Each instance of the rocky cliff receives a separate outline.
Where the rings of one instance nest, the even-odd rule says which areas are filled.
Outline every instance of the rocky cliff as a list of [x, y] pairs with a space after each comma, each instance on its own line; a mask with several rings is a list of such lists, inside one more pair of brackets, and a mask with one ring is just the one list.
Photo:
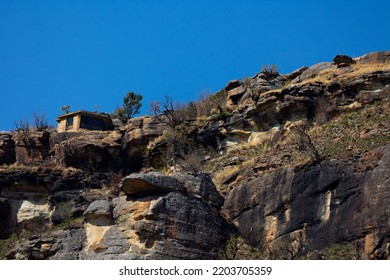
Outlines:
[[[209, 177], [205, 175], [194, 176], [179, 174], [172, 176], [166, 176], [156, 172], [144, 174], [136, 173], [126, 177], [120, 183], [122, 194], [110, 200], [102, 191], [99, 185], [95, 185], [92, 179], [80, 184], [81, 178], [60, 178], [50, 175], [42, 176], [39, 182], [24, 174], [14, 174], [6, 176], [9, 183], [1, 191], [4, 198], [0, 203], [3, 216], [1, 228], [28, 234], [28, 238], [20, 242], [7, 254], [7, 258], [14, 259], [208, 259], [217, 258], [219, 250], [223, 245], [232, 229], [219, 213], [223, 200]], [[11, 233], [2, 232], [3, 236]], [[52, 222], [57, 226], [51, 226]]]
[[180, 126], [173, 128], [159, 116], [153, 117], [146, 116], [132, 119], [125, 125], [109, 131], [67, 133], [27, 131], [0, 133], [0, 257], [11, 259], [181, 259], [260, 258], [292, 259], [301, 258], [337, 258], [390, 259], [390, 185], [388, 176], [390, 163], [390, 52], [378, 52], [355, 58], [339, 54], [334, 60], [299, 69], [287, 75], [280, 75], [275, 67], [265, 67], [261, 73], [247, 79], [230, 81], [220, 92], [180, 110]]

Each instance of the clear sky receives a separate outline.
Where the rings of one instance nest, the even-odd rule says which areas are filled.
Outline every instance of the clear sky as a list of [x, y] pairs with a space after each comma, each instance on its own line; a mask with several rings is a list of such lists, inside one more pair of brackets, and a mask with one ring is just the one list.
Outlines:
[[110, 112], [123, 103], [123, 98], [129, 90], [144, 95], [142, 113], [147, 114], [149, 101], [162, 99], [163, 95], [171, 95], [175, 100], [182, 101], [195, 100], [202, 92], [220, 90], [229, 80], [252, 76], [259, 72], [264, 64], [278, 64], [281, 73], [288, 73], [302, 66], [324, 61], [331, 61], [336, 54], [345, 54], [355, 57], [369, 52], [390, 49], [390, 0], [368, 1], [354, 1], [246, 0], [199, 0], [193, 1], [175, 0], [126, 0], [73, 0], [24, 1], [0, 0], [0, 130], [10, 130], [15, 128], [15, 121], [32, 116], [33, 112], [46, 113], [51, 123], [55, 124], [55, 117], [61, 113], [60, 105], [71, 105], [71, 110], [95, 110], [95, 105], [100, 105], [100, 111]]

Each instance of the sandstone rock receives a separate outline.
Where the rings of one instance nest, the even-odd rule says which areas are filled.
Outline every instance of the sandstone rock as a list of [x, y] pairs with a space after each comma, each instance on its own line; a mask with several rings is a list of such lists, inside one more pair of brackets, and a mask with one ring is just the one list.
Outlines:
[[147, 148], [151, 150], [154, 145], [157, 138], [163, 134], [163, 131], [167, 129], [167, 124], [160, 121], [155, 118], [147, 117], [141, 117], [139, 118], [131, 119], [129, 122], [123, 138], [123, 144], [122, 148], [124, 160], [124, 164], [131, 166], [131, 169], [136, 171], [142, 168], [144, 157], [144, 153]]
[[0, 165], [5, 164], [11, 164], [15, 162], [16, 161], [15, 144], [13, 140], [11, 135], [7, 133], [0, 133]]
[[52, 207], [48, 204], [47, 197], [34, 196], [30, 196], [20, 200], [11, 200], [10, 203], [11, 207], [16, 211], [16, 217], [19, 224], [24, 222], [33, 220], [37, 218], [49, 219], [52, 209]]
[[314, 77], [320, 73], [320, 72], [325, 70], [330, 69], [335, 66], [332, 63], [328, 62], [323, 62], [314, 65], [310, 67], [292, 81], [292, 83], [298, 83], [302, 81], [307, 80]]
[[28, 260], [45, 260], [49, 259], [66, 260], [75, 260], [80, 258], [79, 256], [85, 237], [85, 232], [82, 230], [77, 230], [73, 229], [71, 230], [59, 231], [48, 234], [44, 234], [40, 236], [34, 236], [27, 240], [18, 243], [7, 255], [7, 259]]
[[158, 172], [151, 172], [143, 174], [139, 173], [129, 175], [123, 179], [120, 184], [120, 188], [125, 194], [129, 195], [157, 193], [165, 193], [173, 191], [177, 191], [184, 192], [183, 187], [178, 180], [172, 177], [164, 175]]
[[150, 172], [145, 174], [135, 173], [123, 178], [120, 184], [120, 189], [128, 195], [162, 194], [172, 192], [180, 192], [203, 200], [217, 207], [221, 207], [223, 199], [220, 194], [217, 192], [214, 184], [209, 176], [204, 174], [200, 174], [196, 177], [190, 175], [177, 173], [171, 176], [167, 176], [157, 172]]
[[122, 134], [118, 131], [89, 131], [88, 133], [84, 132], [64, 133], [53, 133], [50, 141], [54, 144], [53, 151], [55, 155], [55, 159], [57, 164], [67, 167], [73, 167], [89, 171], [95, 171], [118, 170], [123, 168], [122, 151]]
[[245, 93], [246, 91], [246, 87], [244, 86], [239, 86], [228, 91], [227, 94], [227, 106], [230, 107], [234, 105], [237, 105], [240, 100]]
[[355, 241], [362, 241], [364, 253], [373, 258], [380, 256], [384, 258], [390, 258], [387, 252], [384, 256], [383, 250], [390, 241], [390, 217], [386, 206], [390, 198], [390, 180], [386, 171], [390, 166], [390, 146], [386, 146], [382, 151], [383, 155], [377, 166], [367, 173], [356, 173], [349, 164], [333, 160], [324, 162], [301, 170], [283, 169], [261, 175], [254, 180], [234, 189], [227, 195], [223, 209], [225, 213], [254, 247], [270, 246], [279, 240], [294, 233], [301, 237], [291, 240], [298, 240], [304, 244], [306, 250], [317, 250], [335, 243]]
[[285, 83], [285, 78], [279, 74], [275, 75], [269, 75], [261, 72], [255, 76], [253, 80], [254, 80], [253, 86], [260, 92], [265, 92], [273, 89], [277, 89], [283, 87]]
[[[87, 209], [84, 213], [85, 221], [96, 226], [107, 226], [111, 224], [113, 222], [112, 217], [112, 205], [106, 200], [96, 200], [89, 205]], [[88, 237], [88, 233], [87, 231], [87, 235]]]
[[390, 61], [390, 51], [384, 51], [380, 52], [375, 52], [369, 53], [357, 59], [360, 63], [389, 63]]
[[49, 157], [50, 145], [49, 141], [50, 137], [50, 133], [46, 131], [42, 132], [34, 131], [29, 131], [25, 133], [15, 133], [12, 138], [15, 143], [16, 160], [18, 163], [25, 164], [34, 161], [41, 161], [46, 159]]
[[299, 76], [309, 68], [310, 67], [304, 66], [296, 70], [291, 73], [286, 75], [287, 79], [292, 80], [293, 80], [297, 77]]
[[206, 259], [215, 258], [219, 250], [226, 240], [231, 230], [227, 224], [219, 214], [217, 209], [222, 205], [223, 200], [216, 190], [214, 185], [209, 177], [205, 175], [194, 176], [183, 174], [176, 174], [170, 177], [155, 172], [150, 174], [133, 174], [125, 178], [122, 182], [122, 189], [132, 195], [124, 196], [114, 199], [114, 205], [113, 216], [115, 220], [115, 224], [90, 224], [88, 218], [86, 226], [87, 243], [83, 251], [83, 258], [90, 259]]
[[0, 198], [7, 198], [7, 203], [11, 208], [11, 215], [10, 219], [11, 223], [8, 230], [11, 234], [27, 227], [33, 227], [38, 223], [50, 221], [55, 224], [61, 223], [69, 218], [81, 216], [91, 202], [102, 198], [102, 195], [94, 191], [95, 188], [102, 188], [102, 182], [108, 181], [106, 176], [97, 174], [88, 178], [82, 172], [65, 174], [48, 171], [29, 171], [18, 170], [10, 172], [0, 172]]
[[228, 92], [229, 91], [240, 86], [241, 84], [242, 83], [238, 80], [232, 80], [230, 81], [229, 81], [227, 85], [226, 85], [224, 89]]
[[[347, 161], [328, 160], [298, 169], [282, 168], [291, 157], [288, 150], [279, 152], [266, 158], [254, 159], [248, 178], [237, 168], [220, 180], [227, 186], [223, 191], [228, 196], [225, 203], [208, 175], [175, 174], [168, 176], [159, 173], [133, 174], [122, 180], [120, 198], [112, 176], [120, 177], [144, 166], [145, 151], [152, 157], [160, 137], [167, 128], [165, 124], [152, 117], [133, 118], [125, 125], [112, 132], [100, 132], [51, 134], [49, 142], [43, 133], [31, 132], [26, 139], [21, 135], [0, 134], [0, 159], [10, 163], [17, 159], [18, 163], [38, 163], [53, 157], [58, 160], [44, 163], [56, 163], [62, 166], [72, 165], [78, 167], [59, 171], [55, 168], [23, 166], [19, 171], [6, 171], [16, 166], [2, 166], [0, 173], [0, 238], [34, 227], [43, 231], [50, 223], [63, 225], [67, 221], [84, 216], [83, 229], [69, 229], [53, 233], [43, 232], [29, 240], [20, 240], [8, 256], [12, 259], [216, 259], [218, 250], [223, 247], [232, 229], [218, 212], [223, 204], [223, 212], [251, 244], [275, 252], [286, 251], [295, 256], [301, 251], [319, 250], [334, 243], [357, 243], [362, 256], [373, 259], [389, 259], [389, 234], [388, 191], [389, 147], [375, 153], [366, 152]], [[244, 102], [249, 98], [248, 91], [239, 81], [230, 82], [225, 89], [235, 103], [234, 109], [201, 120], [201, 127], [191, 120], [185, 124], [197, 146], [213, 148], [221, 154], [235, 148], [240, 158], [246, 159], [236, 147], [240, 145], [260, 145], [271, 141], [296, 124], [311, 121], [319, 99], [323, 97], [330, 101], [329, 107], [344, 113], [353, 112], [370, 103], [388, 98], [385, 86], [390, 83], [390, 72], [386, 70], [346, 74], [356, 67], [339, 68], [333, 63], [321, 63], [308, 68], [301, 68], [289, 75], [267, 75], [261, 72], [250, 80], [252, 86], [262, 93], [258, 102]], [[356, 68], [363, 63], [388, 63], [387, 51], [358, 58]], [[361, 133], [362, 140], [383, 131], [379, 126]], [[331, 70], [328, 75], [322, 75], [324, 70]]]
[[218, 192], [210, 176], [206, 174], [199, 174], [196, 176], [186, 174], [176, 173], [171, 176], [175, 178], [184, 185], [184, 190], [189, 196], [193, 196], [202, 200], [208, 204], [212, 205], [218, 209], [223, 205], [223, 198]]
[[89, 217], [98, 217], [103, 216], [112, 217], [112, 207], [110, 203], [108, 201], [104, 200], [99, 200], [92, 202], [88, 207], [86, 211], [84, 212], [84, 216]]

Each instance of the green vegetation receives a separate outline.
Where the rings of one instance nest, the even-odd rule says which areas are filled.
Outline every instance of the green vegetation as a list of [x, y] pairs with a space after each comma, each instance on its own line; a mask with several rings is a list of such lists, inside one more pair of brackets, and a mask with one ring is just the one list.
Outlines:
[[65, 219], [64, 221], [59, 224], [53, 226], [48, 228], [47, 231], [51, 232], [54, 231], [72, 229], [77, 229], [82, 228], [84, 220], [84, 219], [81, 215], [80, 217], [74, 218], [73, 217]]
[[330, 246], [323, 249], [322, 252], [323, 255], [325, 260], [355, 260], [359, 257], [356, 249], [353, 245], [346, 243], [337, 243], [339, 244], [334, 244]]
[[0, 260], [6, 259], [5, 258], [7, 254], [13, 247], [17, 241], [18, 240], [18, 236], [16, 234], [12, 234], [9, 238], [5, 239], [0, 239]]
[[66, 114], [70, 112], [70, 105], [64, 105], [60, 107], [60, 110], [64, 112], [64, 114]]
[[219, 251], [219, 259], [226, 260], [246, 260], [263, 259], [259, 251], [256, 250], [249, 245], [241, 235], [231, 235], [229, 239], [227, 240], [225, 245], [224, 248]]
[[134, 92], [130, 92], [124, 97], [123, 102], [123, 106], [121, 107], [117, 107], [113, 114], [112, 115], [113, 118], [117, 118], [121, 120], [125, 124], [129, 118], [130, 119], [135, 116], [134, 115], [138, 114], [140, 109], [142, 105], [142, 102], [143, 96], [135, 93]]
[[323, 155], [327, 157], [343, 157], [355, 153], [375, 148], [390, 143], [390, 133], [388, 133], [390, 126], [390, 121], [389, 102], [375, 102], [375, 103], [352, 113], [346, 113], [325, 124], [318, 130], [311, 133], [311, 137], [313, 137], [317, 146], [323, 150]]

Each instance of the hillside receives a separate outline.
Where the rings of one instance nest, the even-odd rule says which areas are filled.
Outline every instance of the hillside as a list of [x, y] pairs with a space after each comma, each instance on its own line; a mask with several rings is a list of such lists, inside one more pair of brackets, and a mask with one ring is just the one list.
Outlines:
[[390, 180], [390, 51], [371, 53], [355, 59], [340, 54], [330, 62], [324, 62], [281, 76], [275, 66], [267, 66], [253, 77], [228, 82], [225, 88], [196, 102], [182, 105], [155, 115], [130, 119], [126, 125], [118, 126], [112, 131], [84, 131], [59, 133], [55, 130], [43, 131], [28, 129], [0, 134], [0, 258], [13, 259], [292, 259], [390, 259]]

